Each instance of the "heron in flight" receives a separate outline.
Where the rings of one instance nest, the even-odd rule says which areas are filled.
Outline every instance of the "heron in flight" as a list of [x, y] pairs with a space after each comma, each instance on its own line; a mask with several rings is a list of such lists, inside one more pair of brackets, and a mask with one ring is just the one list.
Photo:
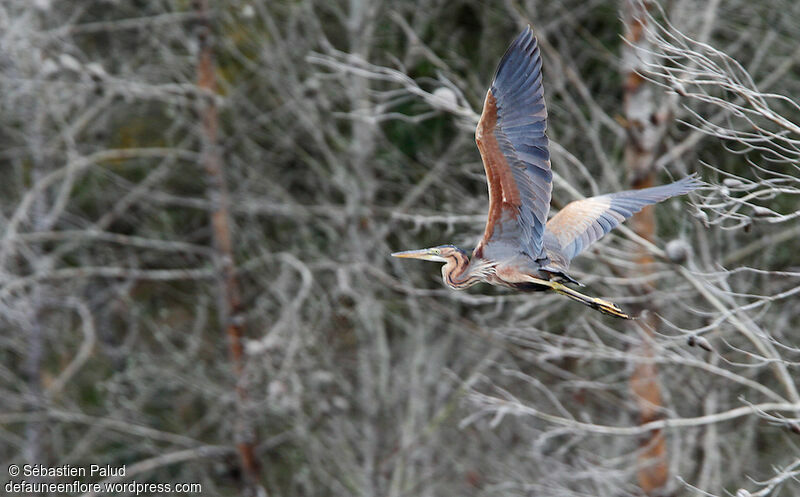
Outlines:
[[554, 291], [611, 316], [630, 319], [616, 304], [583, 294], [563, 284], [577, 282], [567, 274], [570, 261], [582, 251], [644, 207], [693, 190], [703, 185], [694, 175], [664, 186], [619, 192], [573, 201], [548, 220], [552, 186], [552, 178], [548, 138], [545, 133], [547, 116], [542, 83], [542, 62], [536, 38], [529, 25], [510, 46], [500, 62], [487, 95], [476, 131], [476, 140], [488, 180], [489, 210], [483, 237], [470, 257], [464, 250], [451, 245], [393, 253], [395, 257], [420, 259], [445, 263], [442, 269], [444, 283], [452, 289], [464, 289], [481, 281], [522, 291]]

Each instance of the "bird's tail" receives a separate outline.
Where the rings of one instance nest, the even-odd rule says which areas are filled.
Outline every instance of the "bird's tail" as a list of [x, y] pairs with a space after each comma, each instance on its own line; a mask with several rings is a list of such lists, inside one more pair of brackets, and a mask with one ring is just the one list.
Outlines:
[[599, 311], [604, 314], [624, 319], [634, 319], [626, 314], [614, 303], [597, 298], [590, 297], [574, 290], [560, 283], [554, 282], [548, 282], [550, 287], [556, 292]]

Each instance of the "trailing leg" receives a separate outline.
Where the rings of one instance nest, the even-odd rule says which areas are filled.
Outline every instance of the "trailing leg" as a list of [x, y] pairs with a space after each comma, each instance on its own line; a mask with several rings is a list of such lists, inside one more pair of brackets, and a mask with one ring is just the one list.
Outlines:
[[554, 291], [560, 294], [582, 303], [605, 314], [624, 319], [634, 319], [626, 314], [614, 303], [598, 298], [590, 297], [574, 290], [559, 283], [554, 283], [552, 287]]
[[530, 280], [531, 282], [550, 287], [553, 291], [608, 315], [624, 319], [634, 319], [626, 314], [614, 303], [598, 298], [591, 297], [581, 293], [558, 282], [543, 280], [531, 277]]

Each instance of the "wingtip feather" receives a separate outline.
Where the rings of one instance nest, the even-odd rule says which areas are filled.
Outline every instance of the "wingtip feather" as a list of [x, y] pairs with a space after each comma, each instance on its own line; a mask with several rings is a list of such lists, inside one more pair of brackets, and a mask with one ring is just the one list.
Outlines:
[[538, 42], [529, 24], [525, 29], [517, 36], [507, 49], [498, 65], [493, 78], [493, 82], [498, 79], [506, 65], [518, 54], [523, 54], [529, 57], [533, 55], [538, 48]]
[[687, 193], [706, 186], [708, 184], [700, 179], [699, 175], [695, 172], [673, 183], [673, 185], [682, 187], [681, 188], [682, 193]]

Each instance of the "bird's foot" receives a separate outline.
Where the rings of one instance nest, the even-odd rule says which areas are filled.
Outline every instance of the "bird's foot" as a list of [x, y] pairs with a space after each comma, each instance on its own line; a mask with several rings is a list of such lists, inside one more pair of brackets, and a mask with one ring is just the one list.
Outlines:
[[592, 305], [591, 306], [602, 313], [624, 319], [634, 319], [625, 313], [615, 304], [611, 302], [598, 298], [591, 298]]

